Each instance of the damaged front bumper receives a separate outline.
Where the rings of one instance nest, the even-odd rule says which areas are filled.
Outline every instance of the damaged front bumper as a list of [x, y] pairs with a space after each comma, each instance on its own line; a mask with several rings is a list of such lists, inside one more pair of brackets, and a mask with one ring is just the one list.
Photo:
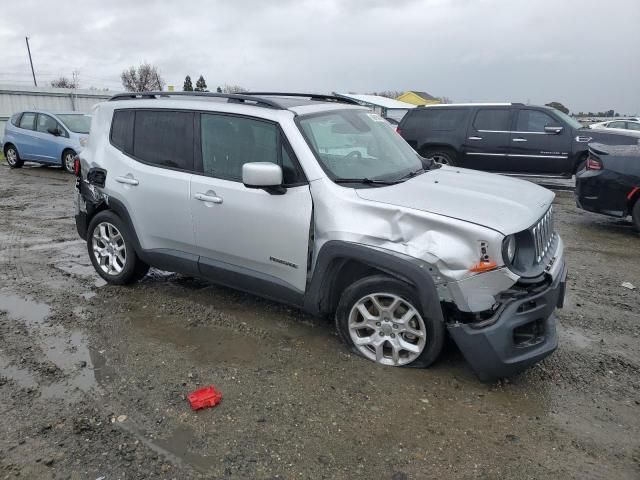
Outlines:
[[489, 381], [515, 374], [533, 365], [552, 353], [557, 347], [556, 318], [554, 314], [555, 309], [563, 306], [566, 286], [567, 268], [563, 261], [554, 267], [559, 271], [557, 275], [549, 276], [550, 280], [545, 284], [504, 301], [492, 317], [478, 323], [466, 323], [456, 322], [447, 325], [449, 332], [465, 358], [482, 381]]

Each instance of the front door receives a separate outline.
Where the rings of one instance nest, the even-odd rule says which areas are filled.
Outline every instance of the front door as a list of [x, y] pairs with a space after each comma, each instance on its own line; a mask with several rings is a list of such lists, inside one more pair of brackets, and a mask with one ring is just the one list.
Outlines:
[[509, 132], [511, 121], [511, 109], [507, 107], [493, 108], [488, 107], [478, 109], [471, 120], [464, 143], [464, 167], [487, 171], [504, 171], [508, 168]]
[[[200, 257], [200, 269], [204, 275], [213, 277], [226, 271], [224, 282], [251, 291], [262, 290], [270, 285], [277, 289], [286, 289], [301, 293], [305, 291], [312, 204], [310, 190], [288, 144], [276, 123], [240, 116], [201, 113], [200, 118], [200, 174], [194, 174], [191, 181], [191, 210]], [[242, 165], [249, 162], [270, 162], [282, 165], [286, 192], [282, 194], [273, 194], [264, 190], [245, 187], [241, 179]], [[244, 286], [239, 279], [253, 279], [259, 287]]]
[[563, 127], [561, 123], [550, 114], [536, 109], [522, 108], [517, 111], [517, 120], [514, 129], [511, 134], [511, 147], [509, 155], [510, 172], [532, 172], [542, 174], [559, 175], [572, 171], [570, 152], [572, 139], [570, 129], [564, 127], [557, 133], [546, 132], [544, 127]]

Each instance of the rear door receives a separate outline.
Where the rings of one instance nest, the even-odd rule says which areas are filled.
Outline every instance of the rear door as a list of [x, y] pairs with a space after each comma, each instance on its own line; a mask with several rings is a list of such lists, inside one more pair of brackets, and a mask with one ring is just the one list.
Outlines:
[[480, 107], [475, 113], [469, 125], [464, 146], [464, 166], [475, 169], [489, 171], [508, 171], [509, 166], [508, 157], [510, 137], [509, 133], [512, 115], [511, 107]]
[[[200, 134], [201, 138], [199, 174], [193, 175], [191, 185], [191, 214], [193, 218], [200, 262], [200, 271], [211, 278], [225, 272], [227, 283], [242, 282], [239, 278], [253, 278], [258, 288], [273, 288], [302, 293], [306, 287], [307, 266], [312, 207], [310, 190], [294, 155], [278, 125], [269, 121], [241, 116], [202, 112], [200, 116]], [[273, 194], [261, 189], [247, 188], [242, 182], [242, 165], [249, 162], [272, 162], [282, 166], [286, 193]], [[233, 286], [255, 291], [252, 287], [238, 283]]]
[[[523, 107], [518, 109], [514, 129], [511, 135], [511, 146], [509, 158], [509, 172], [520, 173], [559, 175], [572, 171], [572, 160], [570, 156], [572, 139], [571, 130], [562, 124], [551, 112], [547, 112], [537, 109]], [[550, 133], [545, 131], [546, 126], [553, 127], [563, 127], [559, 133]]]
[[196, 266], [196, 260], [193, 254], [195, 243], [189, 208], [190, 193], [189, 189], [194, 163], [193, 155], [194, 137], [194, 113], [185, 111], [130, 109], [114, 111], [109, 150], [107, 185], [109, 195], [121, 201], [129, 213], [142, 248], [151, 253], [185, 257]]
[[37, 139], [35, 136], [35, 125], [37, 114], [32, 112], [25, 112], [22, 115], [15, 131], [15, 141], [20, 157], [24, 160], [37, 160], [36, 154], [37, 146]]

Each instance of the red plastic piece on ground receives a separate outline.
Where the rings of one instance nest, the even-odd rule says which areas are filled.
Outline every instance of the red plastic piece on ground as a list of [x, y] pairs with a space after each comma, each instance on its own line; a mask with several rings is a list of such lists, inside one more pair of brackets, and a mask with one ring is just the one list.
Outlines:
[[221, 402], [222, 397], [222, 393], [216, 390], [213, 386], [208, 386], [197, 390], [188, 394], [188, 399], [193, 410], [197, 410], [214, 406]]

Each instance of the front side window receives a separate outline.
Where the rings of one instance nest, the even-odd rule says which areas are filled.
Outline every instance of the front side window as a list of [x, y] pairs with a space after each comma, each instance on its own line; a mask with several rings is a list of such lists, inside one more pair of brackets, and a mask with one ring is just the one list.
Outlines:
[[36, 131], [43, 133], [50, 133], [53, 131], [59, 131], [61, 135], [64, 135], [64, 131], [59, 125], [57, 121], [50, 116], [43, 114], [38, 114], [37, 125]]
[[318, 160], [331, 177], [337, 180], [345, 179], [396, 180], [413, 171], [420, 169], [423, 165], [419, 156], [394, 130], [382, 117], [365, 110], [340, 110], [300, 117], [299, 126]]
[[559, 122], [556, 121], [550, 116], [543, 112], [535, 110], [520, 110], [518, 116], [517, 131], [522, 132], [544, 132], [545, 126], [555, 125]]
[[476, 114], [473, 125], [476, 130], [481, 131], [510, 131], [510, 110], [505, 108], [506, 109], [480, 109]]
[[153, 110], [137, 110], [135, 114], [134, 129], [133, 156], [144, 162], [159, 166], [184, 170], [193, 170], [194, 113], [188, 112]]
[[276, 124], [251, 118], [235, 116], [203, 113], [201, 117], [201, 139], [202, 169], [205, 174], [214, 177], [236, 181], [242, 181], [242, 167], [245, 163], [256, 162], [268, 162], [280, 165], [283, 171], [283, 181], [285, 185], [295, 184], [301, 181], [301, 173], [287, 148], [281, 140], [279, 130]]
[[91, 118], [89, 115], [81, 114], [58, 114], [57, 116], [67, 128], [73, 132], [83, 134], [88, 134], [90, 129]]
[[19, 123], [20, 128], [31, 130], [34, 130], [35, 126], [35, 120], [36, 114], [34, 113], [24, 113], [21, 118], [20, 121], [20, 125]]

